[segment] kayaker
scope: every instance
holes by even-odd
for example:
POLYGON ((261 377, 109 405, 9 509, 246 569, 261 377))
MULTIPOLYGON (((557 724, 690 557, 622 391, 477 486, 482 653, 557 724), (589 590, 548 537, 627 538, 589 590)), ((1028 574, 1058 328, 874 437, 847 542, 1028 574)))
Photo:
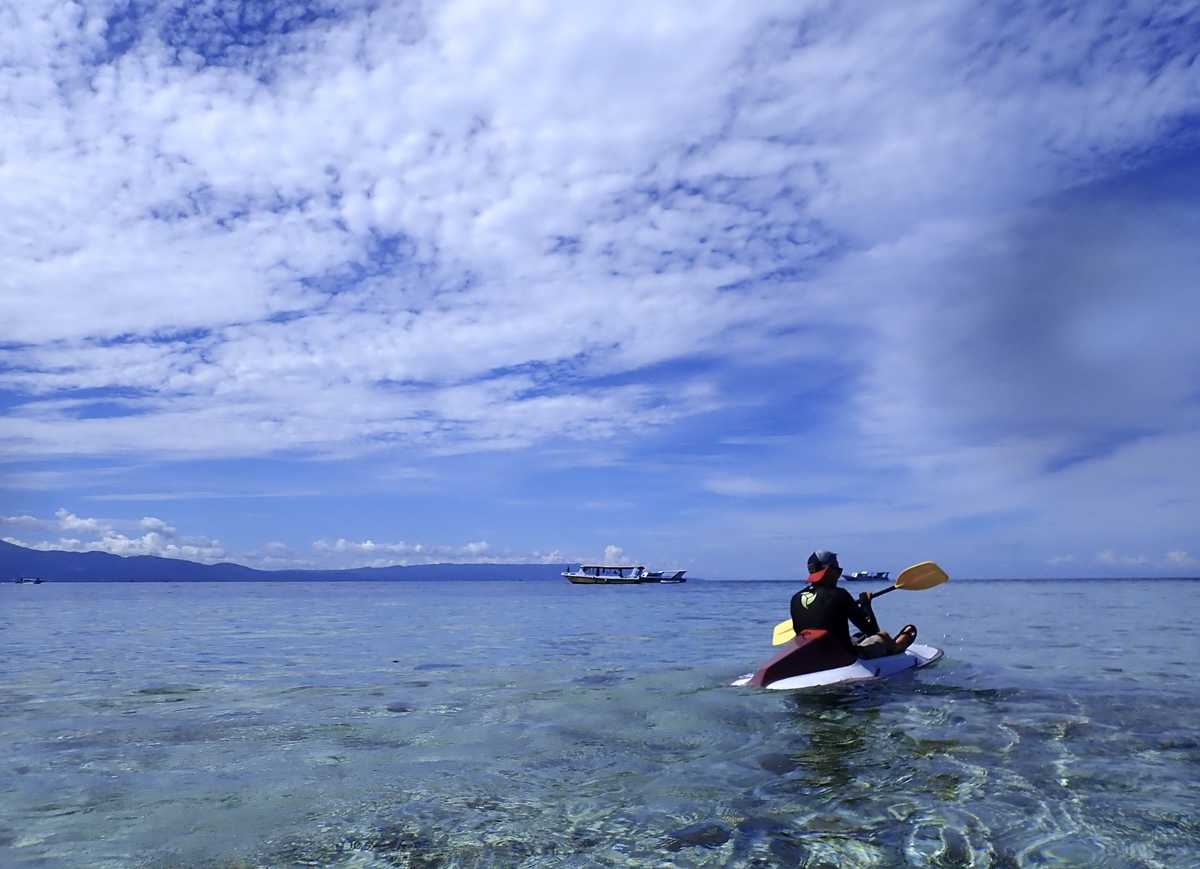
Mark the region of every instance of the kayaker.
POLYGON ((869 593, 862 593, 857 602, 848 591, 837 586, 837 581, 843 573, 835 553, 823 550, 812 553, 808 558, 809 586, 792 596, 790 607, 794 631, 798 634, 804 629, 824 629, 840 640, 845 647, 859 658, 873 658, 902 652, 915 640, 917 632, 915 625, 906 625, 894 638, 880 629, 871 608, 869 593), (853 623, 864 636, 856 642, 850 638, 848 623, 853 623))

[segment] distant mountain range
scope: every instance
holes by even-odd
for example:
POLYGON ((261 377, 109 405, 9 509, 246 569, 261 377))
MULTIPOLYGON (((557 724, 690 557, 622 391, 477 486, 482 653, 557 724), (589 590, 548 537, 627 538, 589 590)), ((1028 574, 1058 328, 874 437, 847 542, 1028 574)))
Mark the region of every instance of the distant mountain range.
POLYGON ((185 560, 152 556, 118 556, 98 551, 82 552, 31 549, 0 541, 0 581, 10 581, 19 577, 40 578, 46 581, 73 581, 77 582, 158 581, 433 581, 466 580, 559 580, 568 564, 438 564, 333 570, 260 570, 233 563, 205 564, 185 560))

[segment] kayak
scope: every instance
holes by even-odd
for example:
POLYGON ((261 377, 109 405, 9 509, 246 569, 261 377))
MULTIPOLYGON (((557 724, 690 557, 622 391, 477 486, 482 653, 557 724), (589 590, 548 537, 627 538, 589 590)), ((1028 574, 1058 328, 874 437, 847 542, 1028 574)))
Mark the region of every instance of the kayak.
POLYGON ((791 690, 880 680, 902 672, 927 666, 944 656, 941 649, 913 642, 903 653, 871 659, 859 659, 844 649, 836 639, 825 630, 804 630, 782 651, 754 673, 743 675, 731 684, 736 687, 751 686, 775 690, 791 690))

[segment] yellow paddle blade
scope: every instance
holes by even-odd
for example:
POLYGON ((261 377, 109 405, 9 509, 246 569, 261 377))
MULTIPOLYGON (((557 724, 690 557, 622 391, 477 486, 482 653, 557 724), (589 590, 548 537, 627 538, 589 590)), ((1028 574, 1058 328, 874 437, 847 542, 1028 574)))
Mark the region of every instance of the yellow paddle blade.
POLYGON ((903 590, 925 590, 947 582, 949 578, 942 568, 934 562, 926 561, 908 567, 897 577, 894 584, 896 588, 903 590))
POLYGON ((776 625, 774 629, 772 644, 777 645, 783 644, 793 639, 795 636, 792 619, 790 618, 776 625))

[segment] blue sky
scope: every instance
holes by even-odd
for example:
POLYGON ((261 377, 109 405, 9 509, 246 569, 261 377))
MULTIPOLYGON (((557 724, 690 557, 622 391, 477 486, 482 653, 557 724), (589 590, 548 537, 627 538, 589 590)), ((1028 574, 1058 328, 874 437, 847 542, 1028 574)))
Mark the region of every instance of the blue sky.
POLYGON ((1200 15, 1187 3, 990 4, 662 3, 643 5, 461 2, 208 2, 23 3, 6 11, 0 41, 0 538, 27 545, 310 567, 449 561, 571 561, 617 555, 715 578, 796 578, 812 548, 836 549, 849 569, 892 569, 933 558, 957 576, 1197 575, 1200 567, 1200 60, 1200 15))

